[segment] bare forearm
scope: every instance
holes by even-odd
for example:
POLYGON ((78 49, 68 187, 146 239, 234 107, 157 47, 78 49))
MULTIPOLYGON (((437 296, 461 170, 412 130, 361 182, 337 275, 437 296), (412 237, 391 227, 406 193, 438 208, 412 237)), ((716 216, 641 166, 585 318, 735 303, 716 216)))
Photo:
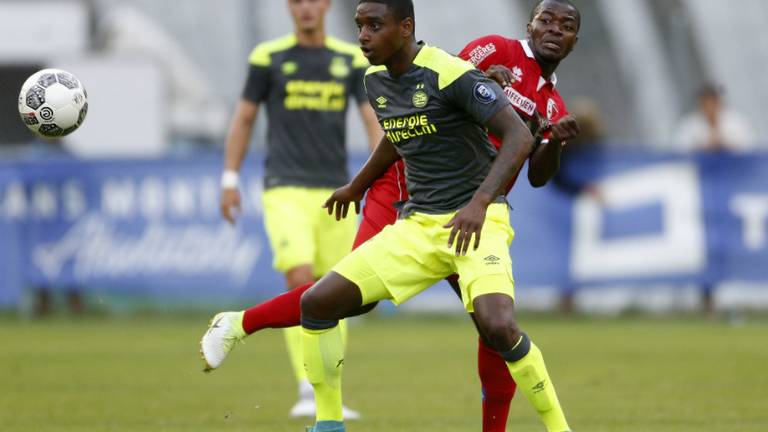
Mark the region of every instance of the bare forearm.
POLYGON ((386 137, 382 137, 380 142, 376 147, 373 152, 360 171, 355 175, 350 184, 355 190, 362 191, 367 190, 374 181, 386 172, 389 167, 400 158, 393 144, 386 139, 386 137))
POLYGON ((258 106, 256 105, 241 102, 238 106, 231 122, 226 144, 225 149, 225 170, 239 172, 243 161, 247 153, 255 119, 258 112, 258 106))
POLYGON ((529 181, 532 186, 537 187, 543 186, 556 174, 559 169, 563 145, 560 141, 550 140, 541 144, 531 156, 528 174, 529 181))
POLYGON ((514 113, 507 115, 501 113, 492 119, 488 126, 495 135, 502 137, 502 144, 487 176, 476 192, 474 198, 481 200, 482 204, 489 205, 498 197, 516 174, 531 152, 533 142, 533 138, 526 127, 514 113))
POLYGON ((384 134, 377 120, 376 114, 368 102, 365 102, 360 105, 360 112, 365 128, 369 144, 369 148, 372 152, 381 140, 384 134))

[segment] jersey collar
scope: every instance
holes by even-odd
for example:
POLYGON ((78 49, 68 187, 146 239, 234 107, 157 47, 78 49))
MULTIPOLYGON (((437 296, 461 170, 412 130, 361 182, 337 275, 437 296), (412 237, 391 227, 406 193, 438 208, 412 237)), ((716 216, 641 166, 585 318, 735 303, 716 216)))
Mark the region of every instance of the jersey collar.
MULTIPOLYGON (((543 86, 550 82, 551 82, 553 89, 557 83, 557 76, 553 73, 549 82, 543 77, 540 76, 537 87, 537 91, 540 91, 543 86)), ((527 40, 524 39, 519 41, 520 42, 525 53, 527 57, 536 60, 532 50, 529 45, 527 40)))

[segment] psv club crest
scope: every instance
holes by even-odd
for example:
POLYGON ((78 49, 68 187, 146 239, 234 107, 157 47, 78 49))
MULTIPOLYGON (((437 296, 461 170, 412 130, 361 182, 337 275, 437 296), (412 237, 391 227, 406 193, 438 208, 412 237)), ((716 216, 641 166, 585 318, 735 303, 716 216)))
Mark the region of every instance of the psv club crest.
POLYGON ((423 83, 416 86, 417 91, 413 94, 412 99, 413 106, 416 108, 423 108, 427 105, 429 98, 428 94, 424 90, 424 85, 423 83))

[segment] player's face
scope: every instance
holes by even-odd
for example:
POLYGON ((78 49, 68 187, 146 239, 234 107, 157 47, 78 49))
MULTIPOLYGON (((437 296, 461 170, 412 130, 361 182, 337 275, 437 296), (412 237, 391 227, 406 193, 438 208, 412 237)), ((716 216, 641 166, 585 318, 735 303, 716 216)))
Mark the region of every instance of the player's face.
POLYGON ((330 5, 330 0, 288 0, 289 9, 293 19, 296 30, 300 32, 309 32, 316 31, 322 27, 325 15, 330 5))
POLYGON ((705 95, 700 97, 699 101, 700 109, 704 116, 710 121, 714 122, 715 119, 717 119, 721 107, 720 98, 715 95, 705 95))
POLYGON ((548 62, 560 62, 571 52, 578 39, 578 33, 580 22, 579 12, 569 5, 553 1, 549 1, 542 4, 535 16, 528 26, 528 34, 532 47, 538 58, 548 62))
POLYGON ((385 4, 372 2, 358 4, 355 16, 355 21, 359 32, 358 39, 363 53, 372 65, 384 65, 398 52, 402 49, 410 34, 408 25, 409 19, 398 21, 385 4))

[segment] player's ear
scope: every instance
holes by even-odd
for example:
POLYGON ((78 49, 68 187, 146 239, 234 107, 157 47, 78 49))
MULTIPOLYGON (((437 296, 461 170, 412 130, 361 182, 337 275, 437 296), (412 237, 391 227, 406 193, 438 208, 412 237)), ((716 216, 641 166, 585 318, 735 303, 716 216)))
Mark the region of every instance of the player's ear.
POLYGON ((526 38, 530 40, 532 28, 531 22, 529 22, 526 27, 526 38))
POLYGON ((401 36, 406 39, 410 38, 414 33, 414 21, 412 17, 407 17, 402 20, 400 24, 401 32, 401 36))
POLYGON ((571 45, 568 50, 568 54, 570 54, 573 50, 577 44, 579 40, 579 36, 575 36, 571 45))

